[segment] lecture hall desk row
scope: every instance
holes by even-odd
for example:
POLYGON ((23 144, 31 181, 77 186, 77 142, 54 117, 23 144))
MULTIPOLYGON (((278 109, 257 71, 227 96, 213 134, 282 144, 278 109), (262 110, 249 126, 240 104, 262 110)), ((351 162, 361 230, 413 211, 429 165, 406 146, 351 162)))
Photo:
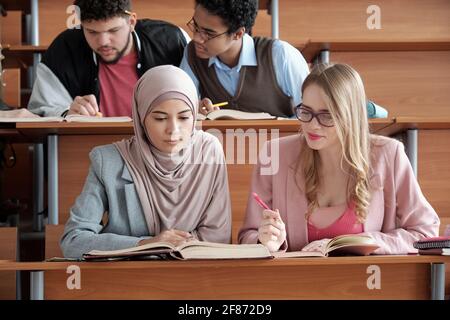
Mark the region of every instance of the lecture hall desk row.
MULTIPOLYGON (((56 151, 58 167, 59 187, 58 197, 60 212, 58 220, 62 225, 67 217, 68 211, 75 198, 81 190, 89 164, 87 155, 91 148, 98 145, 112 142, 131 135, 133 131, 131 124, 118 123, 114 124, 99 124, 35 123, 18 123, 15 128, 23 138, 33 140, 46 139, 50 136, 57 137, 57 147, 56 151), (60 208, 65 205, 65 210, 60 208)), ((431 157, 431 161, 437 162, 430 165, 419 166, 419 181, 425 169, 436 165, 442 167, 446 161, 439 160, 439 156, 448 151, 444 147, 450 140, 446 139, 435 139, 433 135, 449 134, 449 121, 442 119, 387 119, 371 120, 371 132, 387 135, 396 135, 410 129, 418 128, 420 140, 419 164, 422 157, 431 157), (428 150, 429 142, 444 144, 436 155, 435 149, 428 150), (427 140, 423 140, 422 134, 427 140)), ((233 240, 236 241, 236 233, 242 222, 248 191, 252 164, 235 164, 229 166, 230 187, 234 213, 237 215, 233 217, 233 240)), ((299 128, 298 121, 281 121, 208 121, 203 124, 203 130, 216 129, 224 133, 227 129, 239 128, 246 132, 250 129, 263 130, 279 129, 279 136, 298 133, 299 128)), ((441 181, 442 175, 446 173, 445 166, 437 176, 435 172, 422 176, 425 181, 429 180, 431 184, 441 181)), ((448 211, 438 211, 442 220, 448 219, 448 211)), ((440 185, 440 190, 447 188, 444 180, 440 185)), ((441 200, 439 193, 436 198, 441 200)), ((428 191, 423 187, 425 193, 428 191)))
POLYGON ((445 263, 450 263, 450 256, 403 256, 334 257, 329 258, 219 260, 187 261, 138 261, 116 262, 22 262, 0 261, 0 271, 23 270, 32 271, 31 282, 31 298, 36 299, 219 299, 403 299, 444 299, 445 263))
MULTIPOLYGON (((1 246, 0 255, 0 278, 6 280, 0 284, 1 299, 14 299, 14 271, 31 271, 31 299, 211 299, 445 299, 445 265, 450 263, 450 256, 420 256, 414 255, 400 256, 336 257, 330 258, 272 259, 181 261, 146 261, 91 263, 93 262, 15 262, 13 246, 4 250, 7 242, 11 244, 17 235, 14 228, 0 229, 1 246)), ((63 225, 54 226, 48 225, 46 231, 46 258, 61 256, 58 240, 63 230, 63 225)), ((447 285, 447 296, 450 289, 447 285)))
MULTIPOLYGON (((70 208, 81 191, 90 165, 88 154, 93 147, 118 141, 133 134, 133 128, 131 123, 103 123, 99 124, 87 123, 17 123, 17 130, 24 136, 31 140, 40 141, 48 141, 48 157, 49 163, 48 172, 50 177, 48 182, 49 192, 49 218, 51 224, 64 224, 68 217, 70 208)), ((238 222, 242 222, 242 216, 245 210, 253 165, 256 160, 261 144, 272 137, 297 134, 300 128, 298 120, 225 121, 205 121, 197 123, 205 130, 223 137, 224 151, 227 157, 229 182, 232 202, 232 209, 238 222), (236 163, 242 154, 246 155, 244 163, 236 163), (238 147, 246 136, 244 149, 238 147), (231 130, 232 134, 224 135, 231 130), (228 142, 234 141, 234 146, 228 142), (235 136, 239 138, 229 139, 235 136)), ((371 120, 371 130, 376 132, 392 124, 394 120, 384 119, 371 120)), ((232 232, 235 238, 237 229, 232 232)))
MULTIPOLYGON (((93 147, 117 141, 130 136, 133 132, 132 124, 128 123, 103 124, 81 123, 17 123, 16 129, 24 139, 48 141, 48 148, 49 160, 53 159, 57 166, 48 167, 48 171, 58 179, 49 179, 49 190, 56 190, 49 193, 49 203, 50 209, 56 217, 51 224, 63 224, 67 219, 70 208, 81 191, 86 177, 89 165, 88 154, 93 147)), ((450 202, 448 198, 450 191, 450 165, 448 161, 450 157, 450 118, 398 117, 394 119, 378 119, 370 120, 371 132, 399 138, 404 141, 408 155, 413 165, 417 170, 418 179, 424 193, 441 217, 443 226, 450 223, 450 202)), ((240 131, 246 133, 257 132, 262 134, 262 139, 270 139, 272 130, 278 129, 278 135, 283 136, 297 133, 300 128, 298 120, 282 120, 275 121, 266 120, 262 121, 204 121, 202 125, 204 130, 213 130, 224 133, 228 130, 240 131)), ((228 169, 233 210, 235 214, 242 215, 245 210, 252 169, 250 149, 254 154, 260 146, 254 146, 257 142, 247 138, 245 145, 246 163, 242 164, 229 164, 228 169)), ((238 139, 235 139, 234 151, 226 145, 226 139, 224 139, 224 150, 226 154, 237 157, 242 150, 237 150, 238 139)))

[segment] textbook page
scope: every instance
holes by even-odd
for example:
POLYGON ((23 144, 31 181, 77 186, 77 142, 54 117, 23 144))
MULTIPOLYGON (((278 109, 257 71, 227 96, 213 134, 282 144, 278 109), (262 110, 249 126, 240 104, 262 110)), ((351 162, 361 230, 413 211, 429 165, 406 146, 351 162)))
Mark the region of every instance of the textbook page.
POLYGON ((93 250, 82 256, 88 261, 92 261, 104 259, 120 259, 141 258, 146 256, 159 255, 166 258, 186 260, 201 259, 239 259, 262 258, 272 258, 271 254, 267 248, 261 244, 229 244, 209 242, 194 240, 185 243, 177 247, 165 242, 150 243, 139 246, 118 250, 109 251, 93 250))

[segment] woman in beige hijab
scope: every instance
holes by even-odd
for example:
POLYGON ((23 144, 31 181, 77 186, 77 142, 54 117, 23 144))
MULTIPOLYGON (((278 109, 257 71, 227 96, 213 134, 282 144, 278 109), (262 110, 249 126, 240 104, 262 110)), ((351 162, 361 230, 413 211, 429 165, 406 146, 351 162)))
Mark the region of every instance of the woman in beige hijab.
POLYGON ((231 210, 226 167, 222 146, 216 137, 195 128, 198 100, 196 89, 192 81, 185 72, 175 66, 160 66, 151 69, 144 74, 135 87, 133 107, 135 137, 117 143, 94 148, 90 154, 91 167, 83 190, 72 209, 60 244, 66 257, 79 257, 91 250, 112 250, 125 248, 156 241, 169 241, 176 245, 193 238, 206 241, 227 243, 231 242, 231 210))

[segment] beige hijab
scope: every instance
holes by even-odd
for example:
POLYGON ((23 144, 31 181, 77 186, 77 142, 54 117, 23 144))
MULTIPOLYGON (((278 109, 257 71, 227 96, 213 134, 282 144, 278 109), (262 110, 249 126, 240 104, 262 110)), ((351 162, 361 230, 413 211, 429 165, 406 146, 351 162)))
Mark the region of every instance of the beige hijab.
POLYGON ((182 70, 173 66, 166 65, 152 68, 143 75, 135 86, 133 102, 133 114, 135 137, 115 143, 129 170, 137 191, 145 217, 150 235, 154 236, 165 230, 172 228, 190 232, 201 240, 221 242, 229 242, 231 229, 231 213, 225 160, 220 142, 210 134, 195 129, 197 114, 198 98, 196 88, 189 76, 182 70), (167 154, 160 151, 153 145, 144 125, 145 118, 155 106, 169 99, 183 100, 191 110, 194 118, 191 140, 182 150, 175 154, 167 154), (218 186, 226 186, 221 195, 217 195, 218 186))

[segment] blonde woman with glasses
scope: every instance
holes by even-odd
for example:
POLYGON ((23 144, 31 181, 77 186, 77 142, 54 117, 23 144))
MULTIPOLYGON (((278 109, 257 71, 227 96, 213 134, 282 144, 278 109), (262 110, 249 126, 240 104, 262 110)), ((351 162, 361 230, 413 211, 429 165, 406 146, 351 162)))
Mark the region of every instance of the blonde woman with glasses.
POLYGON ((423 238, 438 235, 439 218, 422 193, 401 143, 390 138, 369 134, 364 86, 358 73, 347 64, 317 65, 305 80, 302 87, 303 102, 296 108, 296 114, 302 126, 301 134, 271 141, 265 146, 264 153, 279 152, 282 157, 272 157, 279 160, 278 164, 271 163, 272 172, 268 175, 262 163, 257 164, 254 171, 250 194, 257 193, 270 209, 263 210, 254 199, 249 198, 244 224, 238 235, 240 243, 262 243, 272 251, 286 250, 291 251, 300 250, 308 244, 307 250, 313 250, 335 236, 346 234, 363 234, 374 239, 379 247, 374 254, 404 254, 417 251, 413 247, 413 242, 423 238))

